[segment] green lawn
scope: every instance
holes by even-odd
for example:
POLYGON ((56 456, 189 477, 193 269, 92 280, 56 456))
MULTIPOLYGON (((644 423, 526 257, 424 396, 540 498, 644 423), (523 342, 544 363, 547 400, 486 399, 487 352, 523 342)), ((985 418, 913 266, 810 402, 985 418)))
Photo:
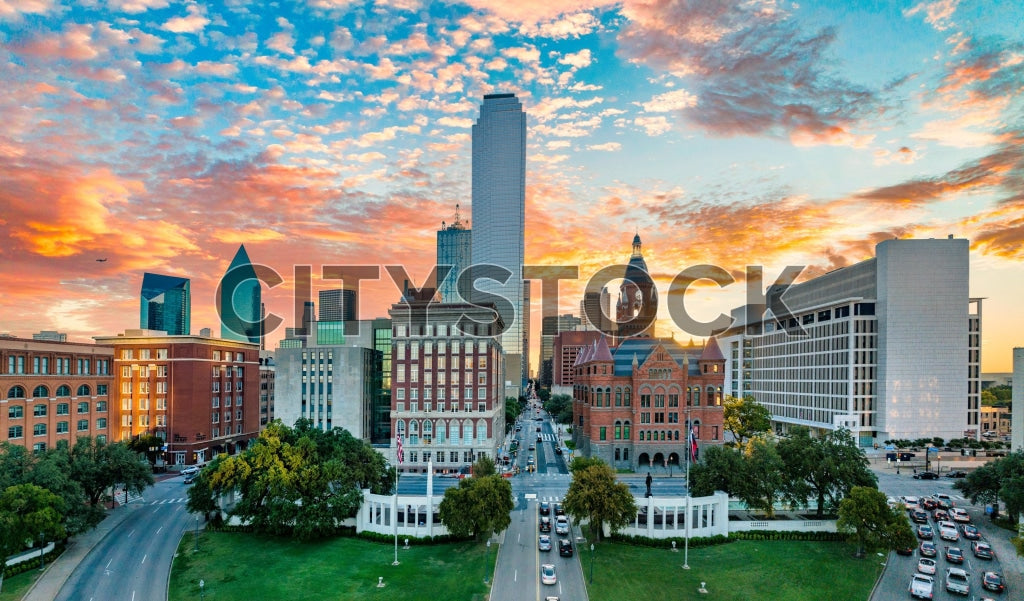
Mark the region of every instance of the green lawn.
POLYGON ((29 589, 35 581, 41 574, 36 568, 11 577, 5 578, 2 587, 2 592, 0 592, 0 601, 19 601, 29 589))
POLYGON ((408 550, 398 549, 399 566, 392 566, 394 546, 350 538, 338 538, 309 543, 249 534, 203 532, 199 539, 200 552, 194 553, 193 537, 183 537, 172 569, 169 601, 193 601, 199 598, 199 580, 204 579, 206 599, 210 601, 325 601, 330 600, 359 601, 372 599, 382 601, 483 601, 490 587, 483 583, 485 558, 494 564, 497 548, 494 544, 489 552, 483 543, 463 543, 433 546, 413 546, 408 550), (384 577, 385 588, 377 588, 378 577, 384 577))
MULTIPOLYGON (((755 599, 769 599, 773 601, 797 601, 827 599, 831 601, 866 601, 881 569, 878 561, 852 559, 853 545, 843 543, 776 541, 739 541, 734 543, 689 550, 689 570, 681 569, 685 551, 636 547, 613 543, 599 543, 594 554, 593 583, 589 585, 591 601, 620 601, 626 599, 642 599, 646 601, 677 601, 689 599, 713 599, 717 601, 747 601, 755 599), (697 593, 702 581, 706 583, 707 594, 697 593)), ((585 577, 590 578, 590 550, 580 552, 585 577)))
MULTIPOLYGON (((191 535, 183 538, 172 570, 169 601, 191 601, 199 598, 198 579, 203 578, 208 601, 310 601, 333 600, 356 601, 486 601, 489 586, 483 584, 485 557, 493 567, 498 548, 475 543, 398 548, 400 566, 392 566, 394 546, 351 538, 339 538, 311 543, 247 534, 202 532, 199 553, 193 552, 194 543, 191 535), (385 588, 376 588, 379 576, 384 576, 385 588)), ((621 601, 629 598, 650 601, 679 601, 687 599, 801 601, 827 598, 833 601, 866 601, 880 569, 877 561, 854 559, 851 544, 779 541, 743 541, 689 550, 689 571, 682 570, 684 552, 602 542, 596 548, 590 601, 621 601), (704 580, 708 594, 696 591, 704 580)), ((579 552, 585 579, 590 577, 591 559, 589 549, 579 552)))

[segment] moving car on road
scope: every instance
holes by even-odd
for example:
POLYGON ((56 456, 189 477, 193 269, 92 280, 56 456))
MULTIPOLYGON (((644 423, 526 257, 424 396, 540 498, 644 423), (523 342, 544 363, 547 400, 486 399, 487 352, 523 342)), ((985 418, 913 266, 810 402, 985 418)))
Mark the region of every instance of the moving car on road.
POLYGON ((563 516, 557 516, 556 520, 555 529, 556 534, 563 535, 569 535, 569 522, 567 516, 561 515, 563 516))
POLYGON ((972 542, 972 551, 976 558, 990 560, 994 558, 994 552, 989 544, 981 541, 972 542))
POLYGON ((921 539, 925 540, 929 540, 933 539, 933 530, 931 526, 926 524, 921 524, 917 529, 917 536, 921 539))
POLYGON ((970 522, 970 517, 966 510, 959 508, 954 507, 948 510, 950 516, 954 522, 965 523, 970 522))
POLYGON ((551 537, 548 535, 543 534, 539 536, 538 545, 538 549, 541 551, 550 551, 552 548, 551 537))
POLYGON ((932 599, 933 595, 933 587, 934 579, 930 576, 919 574, 914 574, 910 583, 909 590, 912 597, 924 599, 932 599))
POLYGON ((935 480, 939 478, 939 475, 934 472, 924 471, 925 472, 920 472, 913 475, 913 479, 926 480, 935 480))
POLYGON ((950 547, 946 546, 945 556, 946 560, 950 563, 959 564, 963 564, 964 559, 962 550, 957 547, 950 547))
POLYGON ((554 564, 542 564, 540 570, 541 582, 546 585, 555 585, 557 581, 554 564))
POLYGON ((919 548, 919 552, 922 557, 928 557, 933 558, 937 556, 937 550, 933 542, 925 541, 920 544, 919 548))
POLYGON ((920 573, 932 575, 936 574, 936 563, 933 559, 927 558, 921 558, 918 563, 917 570, 920 573))
POLYGON ((957 471, 952 471, 946 474, 946 478, 965 478, 967 474, 965 471, 959 470, 955 470, 957 471))
POLYGON ((992 591, 1002 593, 1005 589, 1004 581, 1000 573, 988 571, 984 573, 982 579, 982 584, 983 588, 992 591))
POLYGON ((959 534, 955 524, 952 522, 946 521, 938 522, 939 534, 941 539, 943 540, 955 542, 959 539, 959 534))
POLYGON ((573 547, 571 542, 567 539, 560 539, 559 544, 559 555, 565 557, 571 557, 573 554, 573 547))
POLYGON ((970 524, 964 524, 961 528, 962 534, 965 539, 970 540, 979 540, 981 537, 980 531, 974 526, 970 524))
POLYGON ((958 568, 947 568, 945 585, 947 591, 965 595, 970 595, 970 586, 968 576, 965 570, 958 568))

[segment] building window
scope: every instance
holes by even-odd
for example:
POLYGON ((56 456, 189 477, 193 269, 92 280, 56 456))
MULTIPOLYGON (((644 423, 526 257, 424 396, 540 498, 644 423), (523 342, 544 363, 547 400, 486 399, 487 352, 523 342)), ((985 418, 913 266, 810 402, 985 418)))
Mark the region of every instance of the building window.
POLYGON ((96 392, 97 396, 105 396, 109 393, 107 392, 108 388, 106 384, 98 384, 97 386, 97 390, 96 392))
POLYGON ((77 423, 77 431, 81 432, 83 431, 87 431, 89 426, 89 424, 88 420, 78 420, 77 423))
POLYGON ((606 440, 606 428, 605 426, 601 426, 599 430, 599 440, 604 441, 606 440))
POLYGON ((35 388, 33 392, 33 398, 46 398, 49 396, 48 389, 44 386, 40 385, 35 388))
POLYGON ((8 398, 14 399, 15 398, 25 398, 25 391, 23 387, 19 386, 13 386, 8 392, 8 398))
POLYGON ((24 407, 20 405, 13 405, 8 408, 9 419, 16 419, 23 418, 24 412, 24 407))
POLYGON ((96 421, 96 428, 102 430, 107 428, 107 418, 98 418, 96 421))
POLYGON ((96 409, 94 409, 98 412, 106 412, 107 410, 107 402, 105 401, 98 401, 96 404, 96 409))
POLYGON ((58 403, 56 407, 56 415, 69 415, 69 403, 58 403))
POLYGON ((69 421, 62 421, 57 423, 56 432, 58 434, 64 434, 69 432, 69 421))
POLYGON ((33 436, 39 436, 46 435, 47 431, 47 424, 43 423, 34 424, 33 429, 33 436))
POLYGON ((17 426, 10 426, 8 430, 8 439, 14 439, 23 438, 23 427, 19 425, 17 426))
MULTIPOLYGON (((622 429, 621 422, 616 421, 614 425, 614 436, 616 440, 622 439, 622 429)), ((603 427, 602 430, 603 431, 603 427)))
POLYGON ((34 417, 43 417, 47 415, 47 405, 43 404, 36 404, 33 409, 33 413, 34 417))

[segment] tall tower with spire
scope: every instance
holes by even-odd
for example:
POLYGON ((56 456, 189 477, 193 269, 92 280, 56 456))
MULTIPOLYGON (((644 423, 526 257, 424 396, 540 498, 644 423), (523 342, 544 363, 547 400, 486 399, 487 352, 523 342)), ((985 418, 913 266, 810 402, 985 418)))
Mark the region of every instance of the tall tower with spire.
POLYGON ((439 270, 446 265, 450 270, 444 279, 437 282, 437 288, 440 294, 442 303, 459 303, 466 302, 458 292, 457 285, 459 275, 470 266, 472 259, 472 231, 462 217, 460 213, 460 204, 455 204, 455 220, 448 225, 442 220, 441 229, 437 231, 437 265, 439 270))
POLYGON ((616 310, 617 329, 616 336, 616 344, 627 338, 636 337, 653 338, 658 302, 657 291, 642 254, 642 244, 640 236, 636 233, 632 242, 632 252, 624 274, 624 280, 620 287, 616 310))
POLYGON ((239 249, 221 280, 218 292, 218 311, 221 322, 221 338, 260 344, 263 333, 261 329, 261 295, 260 282, 243 245, 239 249))

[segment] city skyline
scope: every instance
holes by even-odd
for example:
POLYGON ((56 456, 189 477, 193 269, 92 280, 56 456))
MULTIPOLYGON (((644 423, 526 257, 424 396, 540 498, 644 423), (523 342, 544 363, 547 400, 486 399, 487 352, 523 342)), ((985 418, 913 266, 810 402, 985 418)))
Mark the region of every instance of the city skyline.
MULTIPOLYGON (((580 281, 561 284, 559 314, 577 310, 586 280, 603 266, 622 264, 622 250, 638 230, 661 300, 674 276, 689 265, 719 264, 739 280, 726 289, 702 285, 685 297, 688 310, 707 321, 743 302, 743 267, 762 264, 769 284, 788 265, 808 265, 807 277, 869 258, 876 242, 894 237, 965 238, 971 242, 971 296, 986 297, 982 371, 1007 372, 1024 323, 1014 301, 1023 294, 1024 41, 1018 27, 1024 12, 1018 4, 947 0, 878 4, 663 2, 522 3, 332 2, 282 6, 267 16, 243 6, 173 5, 162 0, 117 0, 89 6, 62 6, 55 2, 9 2, 0 6, 0 72, 9 91, 0 100, 6 128, 0 135, 0 230, 4 237, 0 331, 28 338, 33 331, 59 330, 78 342, 132 328, 144 271, 191 279, 193 326, 217 328, 216 287, 239 244, 245 243, 251 260, 282 273, 284 284, 262 292, 268 309, 293 324, 293 265, 313 265, 314 289, 340 288, 341 282, 319 278, 322 264, 402 265, 419 286, 432 268, 437 225, 457 203, 470 211, 470 129, 485 94, 515 93, 527 115, 525 260, 527 264, 579 265, 580 281)), ((381 268, 381 280, 362 283, 359 318, 382 317, 401 291, 381 268)), ((536 362, 541 318, 534 284, 531 358, 536 362)), ((688 339, 660 310, 658 332, 688 339)), ((285 332, 270 332, 267 349, 285 332)))

